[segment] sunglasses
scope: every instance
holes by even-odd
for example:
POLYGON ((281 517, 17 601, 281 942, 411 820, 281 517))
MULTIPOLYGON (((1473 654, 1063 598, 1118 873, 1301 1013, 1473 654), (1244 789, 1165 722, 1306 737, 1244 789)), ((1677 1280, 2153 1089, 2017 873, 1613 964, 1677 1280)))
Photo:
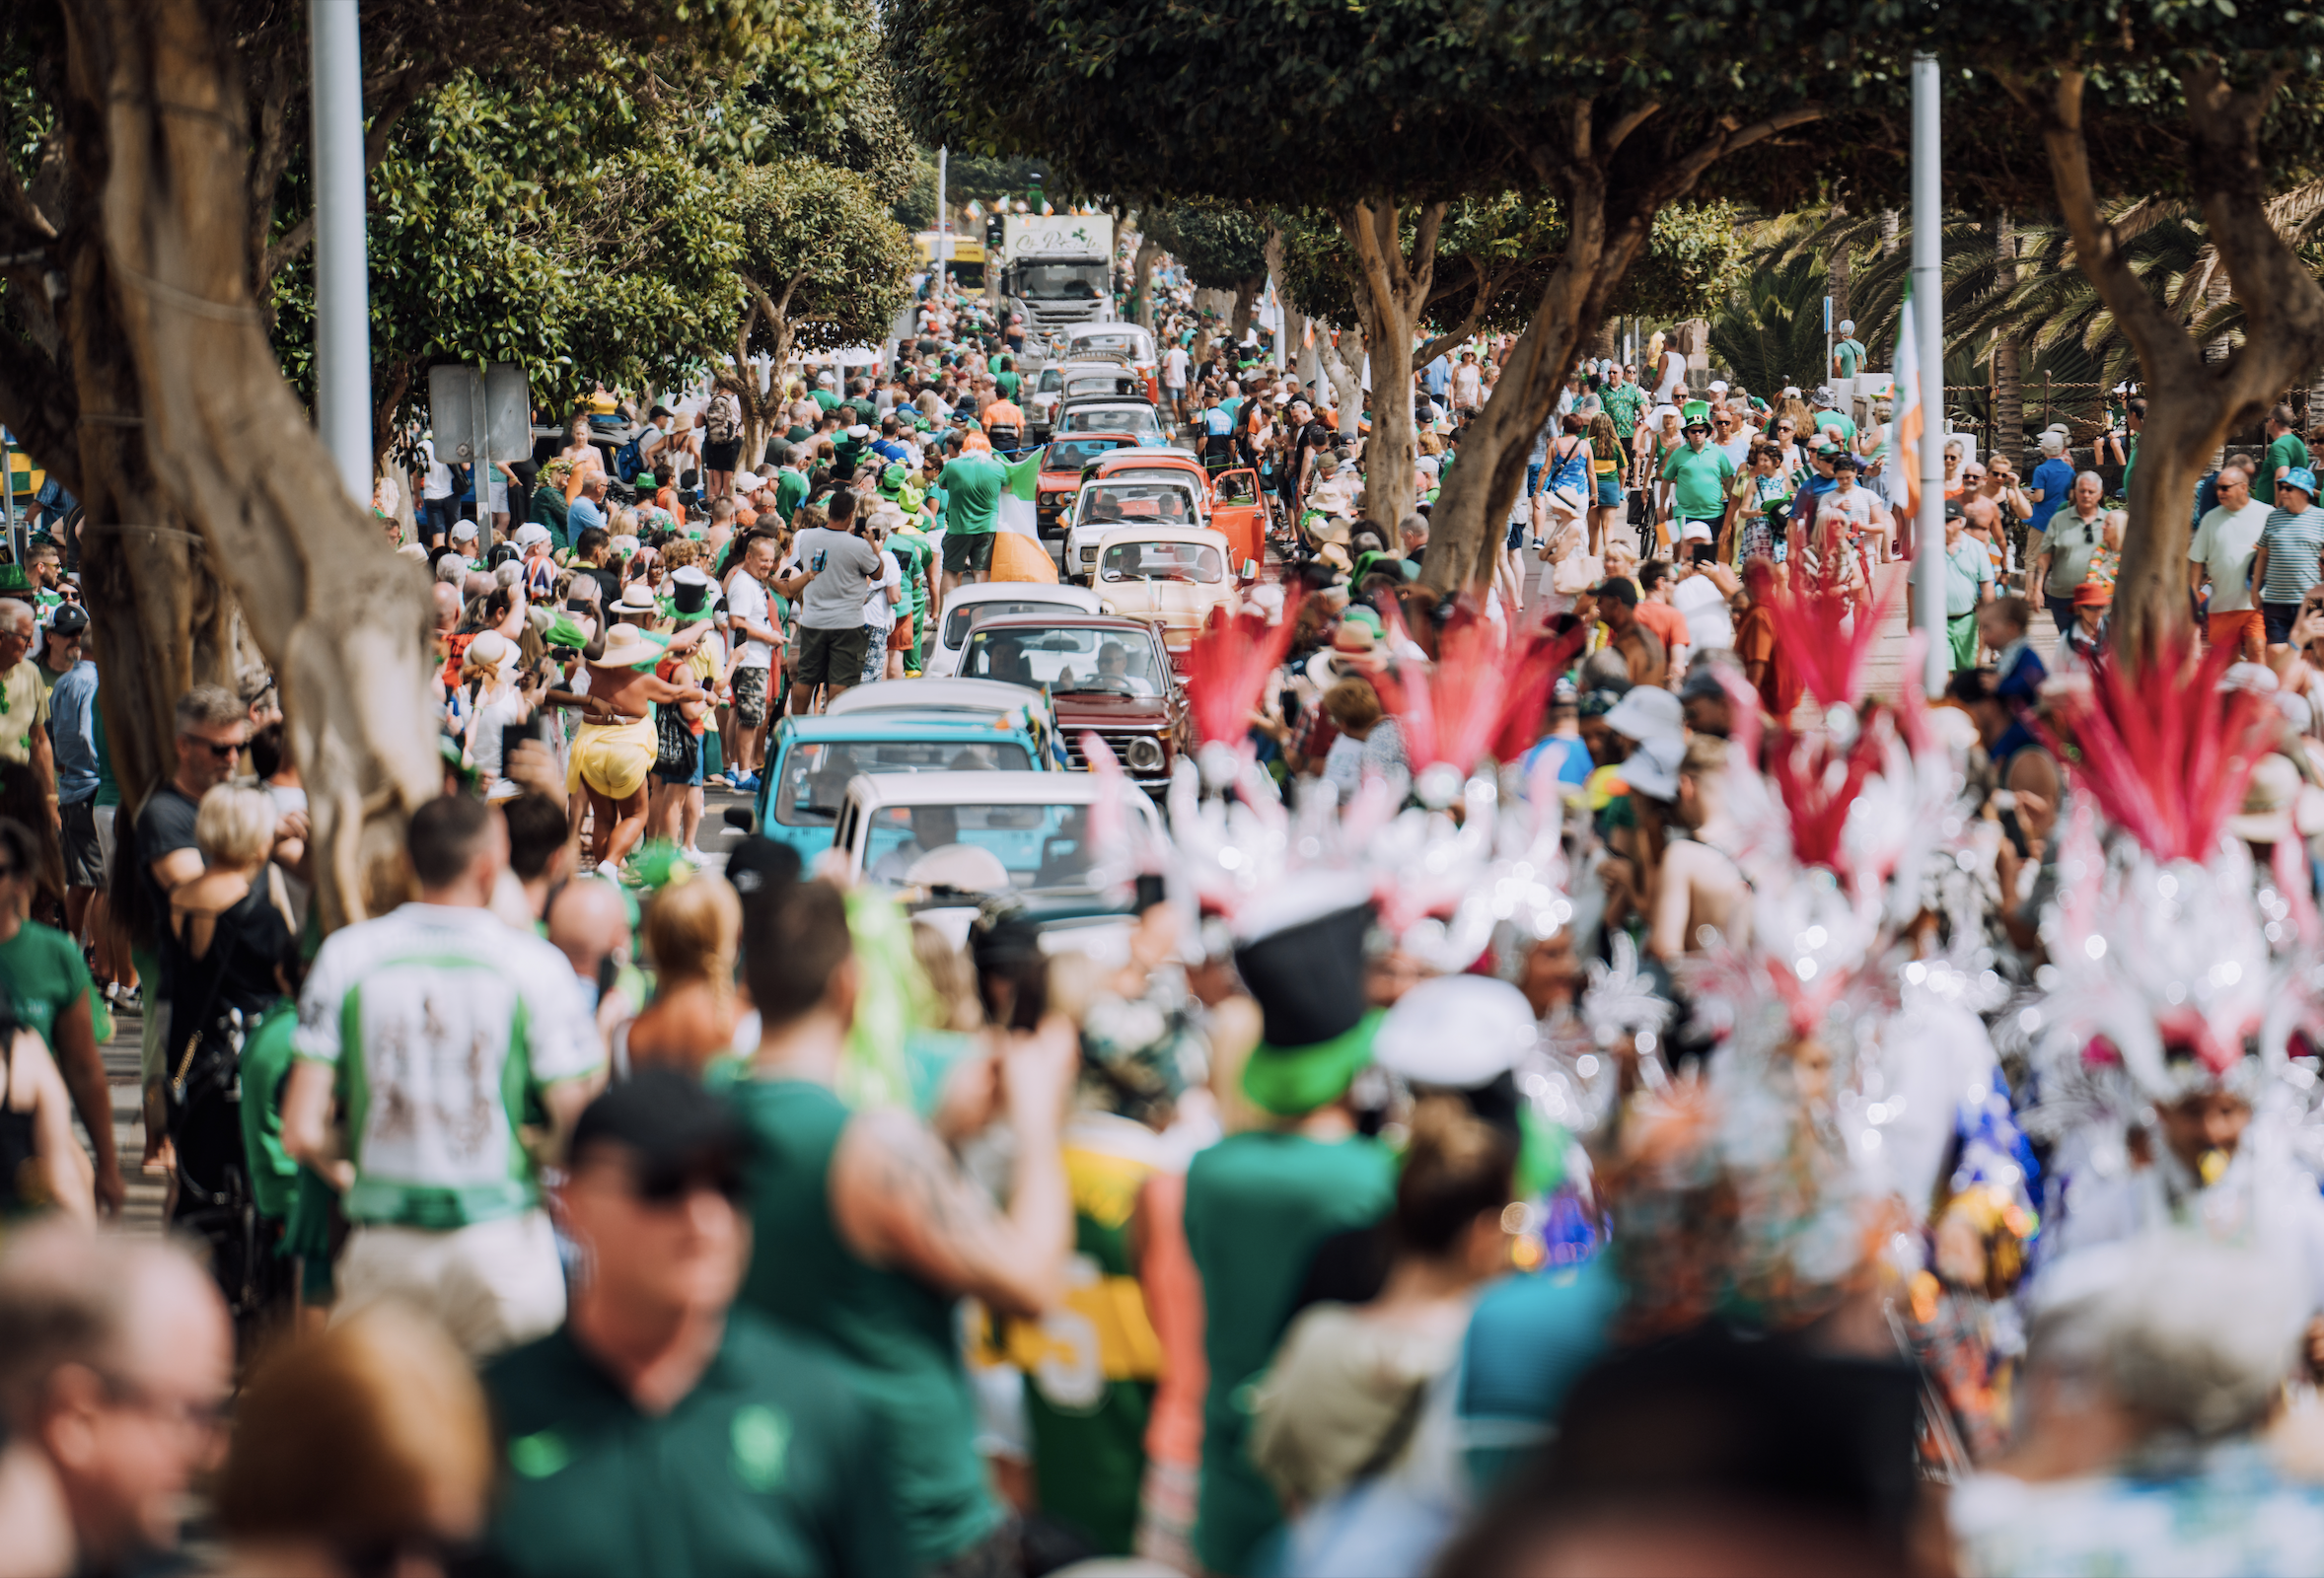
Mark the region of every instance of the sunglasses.
POLYGON ((633 1199, 650 1208, 665 1208, 681 1203, 698 1189, 708 1188, 732 1204, 741 1200, 747 1192, 747 1184, 740 1169, 730 1162, 718 1161, 649 1171, 634 1177, 630 1186, 633 1199))
POLYGON ((191 735, 182 735, 181 740, 206 750, 217 760, 229 760, 237 757, 243 748, 240 744, 215 742, 191 735))

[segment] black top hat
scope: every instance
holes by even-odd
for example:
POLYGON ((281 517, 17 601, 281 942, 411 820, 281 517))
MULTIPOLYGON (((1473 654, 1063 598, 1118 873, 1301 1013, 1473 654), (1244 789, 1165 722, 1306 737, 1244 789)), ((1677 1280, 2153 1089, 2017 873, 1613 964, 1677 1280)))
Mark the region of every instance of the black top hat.
POLYGON ((1363 941, 1374 916, 1370 902, 1363 901, 1303 918, 1243 942, 1236 951, 1237 969, 1263 1013, 1263 1040, 1245 1066, 1244 1091, 1258 1106, 1281 1115, 1308 1112, 1339 1099, 1368 1058, 1381 1014, 1366 1007, 1363 941))

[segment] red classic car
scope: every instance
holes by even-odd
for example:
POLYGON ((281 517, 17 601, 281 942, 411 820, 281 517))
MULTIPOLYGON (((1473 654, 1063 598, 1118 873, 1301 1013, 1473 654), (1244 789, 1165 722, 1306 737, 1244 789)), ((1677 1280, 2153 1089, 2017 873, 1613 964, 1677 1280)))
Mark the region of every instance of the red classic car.
POLYGON ((978 624, 968 637, 958 673, 965 678, 999 680, 1046 689, 1072 767, 1086 767, 1082 738, 1092 732, 1105 741, 1133 782, 1158 794, 1166 785, 1179 753, 1189 748, 1191 727, 1183 687, 1154 625, 1143 620, 1102 615, 1064 616, 1030 614, 994 618, 978 624))

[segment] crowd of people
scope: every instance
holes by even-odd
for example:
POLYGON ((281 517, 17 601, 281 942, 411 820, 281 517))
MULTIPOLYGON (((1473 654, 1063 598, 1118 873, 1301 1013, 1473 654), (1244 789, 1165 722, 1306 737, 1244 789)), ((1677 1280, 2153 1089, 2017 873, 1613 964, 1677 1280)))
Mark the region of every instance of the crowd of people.
POLYGON ((88 618, 65 553, 39 543, 0 591, 0 1572, 942 1574, 1490 1574, 1552 1571, 2324 1572, 2324 1454, 2308 1382, 2324 1371, 2324 948, 2310 844, 2324 829, 2308 637, 2324 640, 2324 515, 2288 411, 2206 483, 2187 572, 2201 636, 2133 664, 2109 655, 2105 617, 2123 524, 2056 432, 2022 483, 2005 456, 1947 451, 1948 694, 1875 700, 1866 675, 1910 531, 1883 411, 1842 401, 1860 344, 1812 397, 1691 385, 1676 347, 1578 368, 1537 445, 1490 584, 1443 601, 1423 589, 1431 501, 1506 352, 1481 344, 1416 375, 1420 509, 1397 522, 1366 513, 1372 424, 1331 383, 1165 299, 1156 375, 1175 437, 1264 474, 1278 564, 1185 660, 1193 729, 1154 823, 1101 758, 1088 898, 1111 943, 1076 947, 1027 903, 987 897, 960 942, 883 880, 855 882, 764 836, 702 851, 705 788, 757 789, 773 720, 920 668, 946 597, 998 575, 1031 470, 1023 324, 936 282, 883 369, 778 370, 758 429, 733 374, 662 401, 605 393, 483 492, 427 454, 410 520, 383 493, 381 525, 431 577, 442 778, 363 919, 325 934, 304 791, 267 675, 179 699, 167 777, 122 817, 88 618), (123 1157, 102 1049, 135 1024, 144 1155, 123 1157), (136 1176, 166 1180, 164 1239, 107 1231, 136 1176))

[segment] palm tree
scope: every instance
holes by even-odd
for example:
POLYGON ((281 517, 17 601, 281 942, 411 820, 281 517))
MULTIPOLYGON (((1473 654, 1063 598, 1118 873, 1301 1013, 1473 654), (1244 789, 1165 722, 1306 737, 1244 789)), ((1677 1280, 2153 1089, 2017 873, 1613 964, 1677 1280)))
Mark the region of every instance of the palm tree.
POLYGON ((1818 382, 1826 351, 1820 305, 1826 289, 1826 269, 1816 257, 1801 252, 1781 261, 1762 261, 1713 313, 1709 336, 1710 350, 1744 388, 1770 399, 1786 385, 1812 386, 1818 382))

